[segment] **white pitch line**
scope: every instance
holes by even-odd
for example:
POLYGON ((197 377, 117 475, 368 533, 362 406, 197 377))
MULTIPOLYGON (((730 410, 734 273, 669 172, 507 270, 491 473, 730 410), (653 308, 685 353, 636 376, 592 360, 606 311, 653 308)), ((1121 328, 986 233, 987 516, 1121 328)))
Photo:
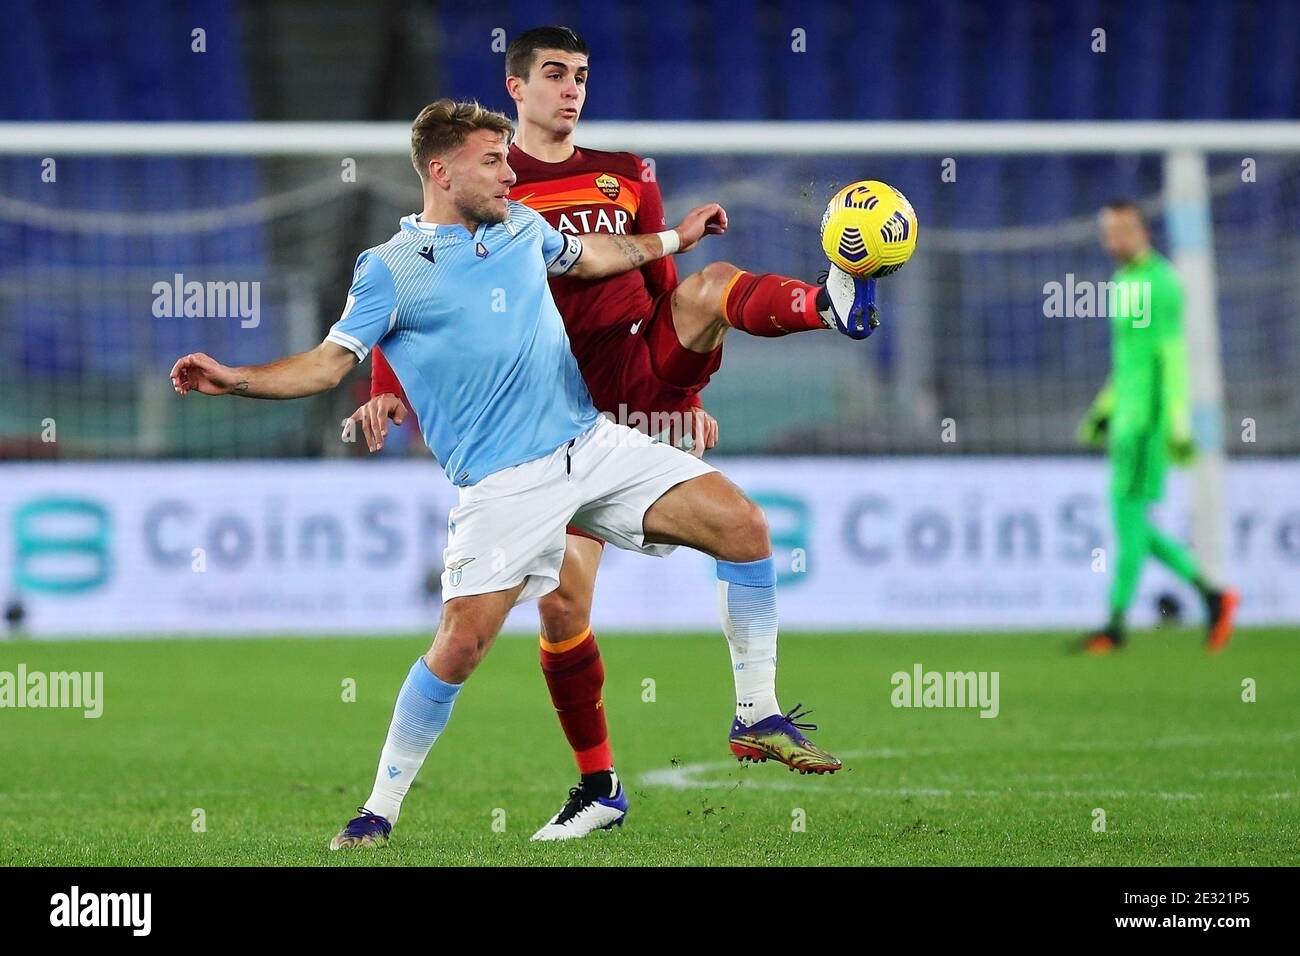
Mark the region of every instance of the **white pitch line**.
POLYGON ((1290 780, 1300 779, 1296 771, 1255 770, 1227 768, 1223 769, 1204 771, 1194 771, 1195 775, 1209 779, 1235 779, 1248 778, 1252 779, 1283 778, 1290 780))
MULTIPOLYGON (((995 752, 1062 752, 1100 750, 1135 751, 1216 745, 1233 742, 1283 742, 1300 737, 1300 730, 1263 735, 1189 735, 1140 741, 1077 741, 1042 747, 980 749, 947 747, 883 748, 843 752, 843 757, 881 760, 914 758, 930 756, 995 752)), ((886 796, 968 797, 973 798, 1034 797, 1053 799, 1080 798, 1151 798, 1180 801, 1204 799, 1220 795, 1186 791, 1064 790, 981 790, 965 788, 907 787, 887 788, 835 783, 835 790, 886 796)), ((707 761, 649 771, 640 776, 640 784, 647 786, 661 786, 676 790, 746 788, 764 790, 809 790, 807 782, 753 779, 706 780, 704 775, 731 770, 758 770, 730 761, 707 761)), ((1274 799, 1291 799, 1298 795, 1295 791, 1278 791, 1270 794, 1248 794, 1251 798, 1274 799)))
MULTIPOLYGON (((827 792, 832 785, 835 792, 847 791, 881 796, 964 797, 976 798, 1039 797, 1043 798, 1150 797, 1171 800, 1194 800, 1206 798, 1207 794, 1192 792, 1097 790, 1083 792, 1064 790, 1027 791, 1010 788, 999 790, 982 790, 969 788, 917 787, 877 787, 837 783, 828 785, 827 792)), ((652 771, 641 776, 642 785, 663 786, 676 790, 705 789, 809 790, 807 781, 750 779, 742 780, 702 780, 699 775, 738 768, 743 772, 763 773, 758 768, 738 767, 734 763, 720 761, 694 764, 652 771)))

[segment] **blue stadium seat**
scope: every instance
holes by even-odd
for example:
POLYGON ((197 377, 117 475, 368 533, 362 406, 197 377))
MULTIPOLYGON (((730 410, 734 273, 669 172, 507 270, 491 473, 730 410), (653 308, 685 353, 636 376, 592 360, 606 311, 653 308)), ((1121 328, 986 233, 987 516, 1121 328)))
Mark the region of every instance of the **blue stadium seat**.
MULTIPOLYGON (((6 8, 6 30, 0 46, 0 118, 28 120, 219 120, 251 118, 234 9, 216 0, 193 0, 181 6, 157 0, 131 3, 67 0, 56 17, 27 0, 6 8), (198 25, 206 31, 206 53, 191 52, 191 30, 198 25)), ((151 285, 184 267, 193 279, 253 279, 266 274, 266 250, 260 228, 248 226, 195 235, 181 230, 160 239, 121 233, 46 227, 0 221, 0 248, 5 249, 4 274, 26 279, 35 291, 21 299, 10 316, 30 375, 131 374, 140 368, 140 322, 153 322, 154 360, 162 361, 194 334, 183 322, 153 319, 151 285), (75 264, 77 282, 65 281, 75 264)), ((38 160, 17 157, 0 165, 4 194, 53 209, 66 210, 70 224, 77 213, 161 213, 251 201, 258 193, 256 163, 240 159, 57 157, 57 183, 41 183, 38 160)), ((231 338, 241 352, 265 350, 275 326, 273 319, 231 338)), ((275 306, 264 302, 264 319, 275 306)))

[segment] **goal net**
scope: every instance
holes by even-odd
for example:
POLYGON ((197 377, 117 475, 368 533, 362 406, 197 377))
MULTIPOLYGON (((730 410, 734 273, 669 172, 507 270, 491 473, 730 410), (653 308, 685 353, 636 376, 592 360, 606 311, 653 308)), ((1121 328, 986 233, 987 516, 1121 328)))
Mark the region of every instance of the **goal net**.
MULTIPOLYGON (((1075 426, 1107 374, 1110 336, 1104 316, 1053 313, 1049 290, 1105 280, 1113 268, 1097 246, 1096 211, 1105 200, 1126 195, 1143 204, 1160 248, 1178 258, 1177 219, 1207 215, 1209 249, 1206 315, 1219 344, 1218 383, 1200 383, 1230 437, 1249 427, 1250 440, 1226 442, 1228 454, 1296 454, 1300 440, 1300 142, 1254 146, 1247 127, 1222 135, 1209 131, 1188 148, 1207 174, 1191 196, 1171 201, 1168 157, 1157 134, 1138 142, 1121 130, 1052 139, 1050 128, 1031 128, 1023 145, 1013 132, 910 126, 905 136, 864 124, 632 124, 584 126, 585 143, 640 152, 663 189, 670 221, 698 202, 717 200, 728 209, 732 230, 678 259, 683 276, 716 259, 813 280, 825 268, 816 233, 824 203, 840 185, 862 178, 884 179, 908 194, 919 214, 921 242, 913 262, 879 286, 884 327, 866 344, 820 333, 768 340, 728 336, 725 362, 705 395, 706 406, 720 420, 724 453, 866 453, 1039 454, 1076 452, 1075 426)), ((385 239, 421 199, 400 124, 210 128, 71 126, 7 128, 0 150, 0 457, 33 459, 53 452, 41 429, 54 425, 60 457, 287 457, 357 453, 338 441, 339 422, 365 393, 366 364, 348 387, 305 403, 172 402, 165 371, 178 354, 201 349, 232 363, 254 363, 315 345, 338 315, 358 251, 385 239)))

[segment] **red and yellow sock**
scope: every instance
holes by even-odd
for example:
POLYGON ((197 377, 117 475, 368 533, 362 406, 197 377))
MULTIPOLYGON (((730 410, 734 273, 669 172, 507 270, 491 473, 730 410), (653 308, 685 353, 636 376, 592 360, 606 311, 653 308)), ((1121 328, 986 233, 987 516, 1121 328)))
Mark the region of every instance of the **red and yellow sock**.
POLYGON ((581 775, 613 769, 613 762, 603 704, 604 668, 594 634, 588 628, 573 637, 557 642, 548 641, 544 634, 540 639, 540 657, 541 665, 559 720, 572 749, 581 775))
POLYGON ((755 336, 776 337, 798 332, 822 329, 826 326, 816 308, 819 286, 776 274, 756 274, 740 271, 729 282, 723 293, 723 315, 731 326, 755 336))

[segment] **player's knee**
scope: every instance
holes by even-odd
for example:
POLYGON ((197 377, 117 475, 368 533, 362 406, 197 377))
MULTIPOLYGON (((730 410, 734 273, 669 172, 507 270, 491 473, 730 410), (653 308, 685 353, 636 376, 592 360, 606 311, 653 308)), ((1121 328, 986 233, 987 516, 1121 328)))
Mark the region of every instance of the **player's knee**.
POLYGON ((472 626, 454 625, 442 628, 433 646, 425 657, 430 670, 442 679, 451 683, 461 683, 469 677, 484 657, 494 636, 472 626))
POLYGON ((739 267, 729 262, 721 261, 716 261, 708 264, 700 271, 701 276, 708 282, 723 285, 730 281, 737 272, 741 271, 739 267))
POLYGON ((556 590, 538 600, 538 607, 542 633, 549 642, 560 642, 575 636, 583 631, 589 626, 590 612, 589 602, 576 599, 560 590, 556 590))
POLYGON ((725 537, 727 554, 721 555, 726 561, 744 562, 758 560, 771 554, 770 533, 764 512, 756 503, 743 496, 741 502, 731 510, 725 537))
POLYGON ((701 304, 714 308, 720 303, 722 294, 727 285, 740 269, 732 263, 719 261, 710 263, 697 273, 700 279, 699 285, 694 291, 694 298, 701 304))

